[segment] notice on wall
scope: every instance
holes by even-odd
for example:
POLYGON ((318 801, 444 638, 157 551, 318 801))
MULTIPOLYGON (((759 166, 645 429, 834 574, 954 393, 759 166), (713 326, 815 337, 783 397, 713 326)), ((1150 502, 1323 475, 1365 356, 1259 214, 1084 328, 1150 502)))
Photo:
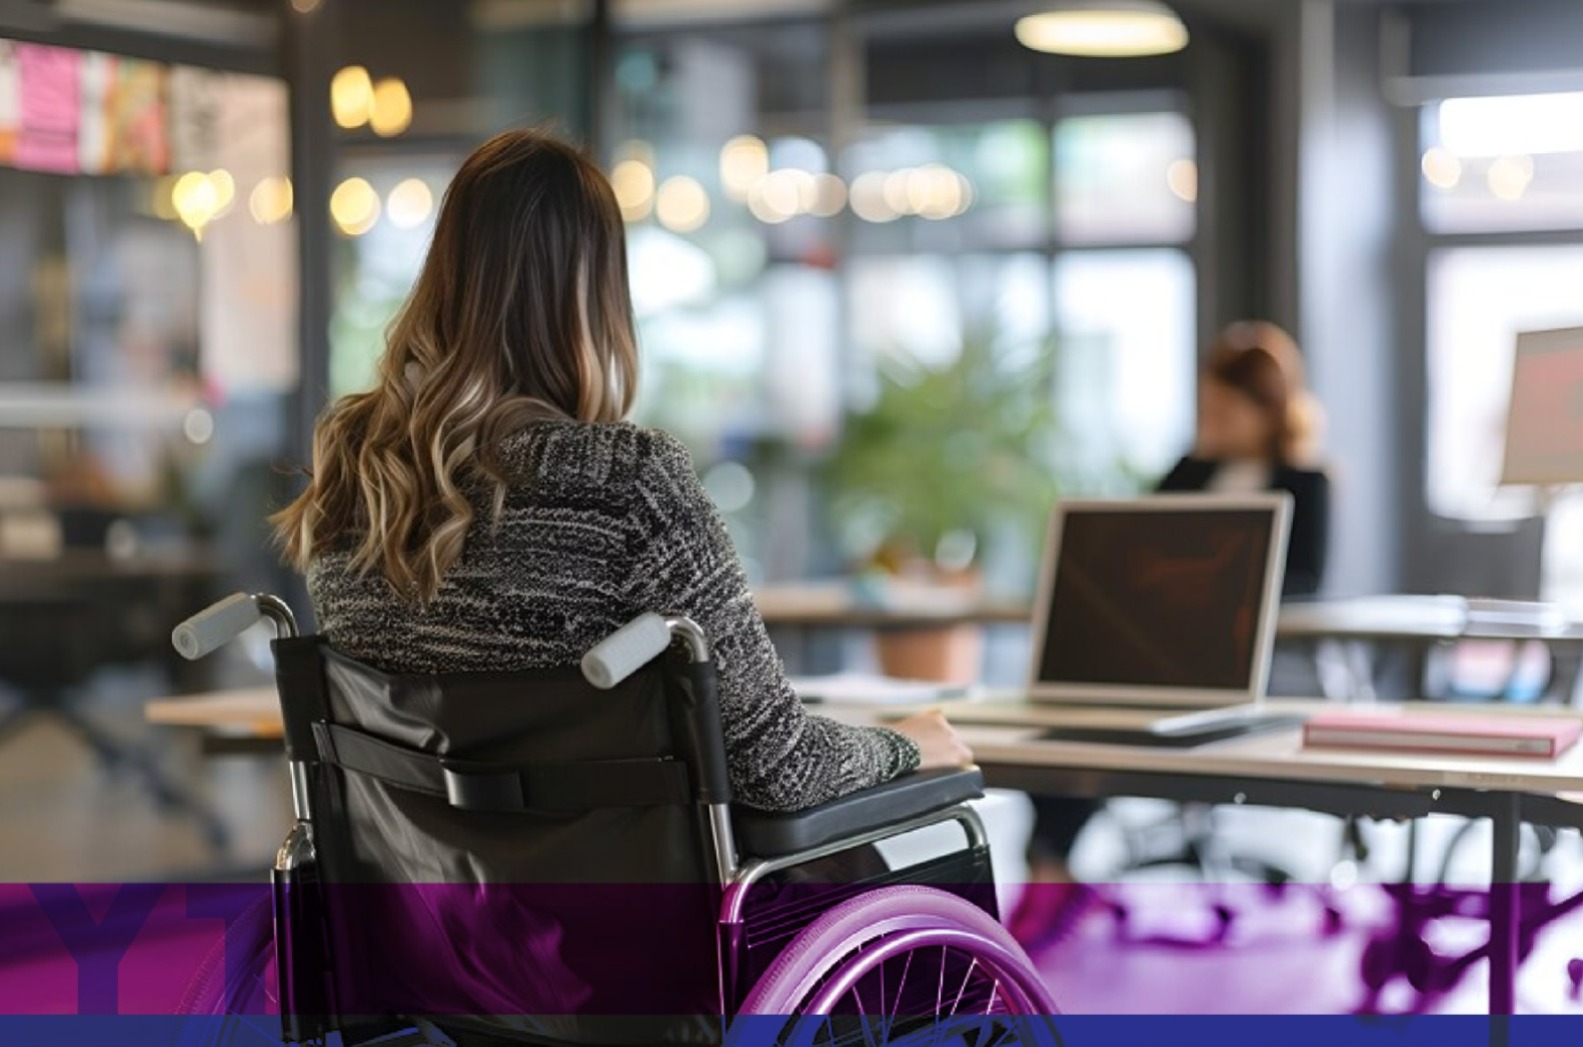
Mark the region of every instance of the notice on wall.
POLYGON ((80 98, 82 52, 43 45, 15 44, 20 75, 20 124, 14 156, 14 165, 27 169, 63 173, 76 173, 80 168, 77 137, 81 117, 80 98))
POLYGON ((114 56, 97 52, 85 52, 81 55, 79 98, 81 111, 77 134, 79 171, 89 174, 103 174, 111 171, 109 112, 117 61, 114 56))
MULTIPOLYGON (((57 173, 164 175, 172 170, 171 87, 175 70, 163 63, 96 52, 0 40, 0 164, 57 173)), ((187 114, 201 108, 202 90, 184 93, 187 114)), ((193 69, 183 85, 206 84, 215 74, 193 69)), ((195 139, 213 139, 212 132, 186 135, 189 144, 195 139)))
POLYGON ((109 118, 109 166, 112 171, 145 174, 158 174, 169 170, 170 164, 166 117, 165 89, 168 71, 162 64, 143 60, 122 58, 117 60, 114 89, 110 97, 109 118))
POLYGON ((176 171, 207 171, 217 165, 217 141, 223 74, 192 66, 177 66, 170 69, 167 80, 166 122, 170 169, 176 171))

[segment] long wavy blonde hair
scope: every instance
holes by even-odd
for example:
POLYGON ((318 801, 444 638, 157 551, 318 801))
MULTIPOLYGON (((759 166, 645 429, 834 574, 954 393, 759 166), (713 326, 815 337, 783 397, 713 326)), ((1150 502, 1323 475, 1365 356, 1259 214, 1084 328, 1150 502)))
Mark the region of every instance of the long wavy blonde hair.
POLYGON ((272 520, 288 561, 301 570, 325 551, 348 550, 355 571, 380 571, 399 597, 420 603, 431 599, 462 552, 476 513, 469 492, 492 485, 494 514, 498 516, 507 488, 498 448, 504 437, 540 419, 611 422, 624 418, 634 398, 638 368, 621 212, 600 168, 578 150, 538 130, 498 134, 468 157, 447 189, 421 275, 388 334, 374 389, 342 398, 326 410, 315 427, 308 487, 272 520))

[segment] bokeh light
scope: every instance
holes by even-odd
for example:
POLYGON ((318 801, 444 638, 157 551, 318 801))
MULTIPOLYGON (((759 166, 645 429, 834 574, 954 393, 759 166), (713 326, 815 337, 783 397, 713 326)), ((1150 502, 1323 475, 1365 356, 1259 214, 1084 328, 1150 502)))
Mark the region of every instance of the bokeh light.
POLYGON ((1198 169, 1194 160, 1182 158, 1172 162, 1166 169, 1166 180, 1169 190, 1181 200, 1191 203, 1197 201, 1198 191, 1198 169))
POLYGON ((403 180, 391 189, 386 199, 385 211, 392 224, 398 228, 409 229, 421 225, 432 213, 434 205, 433 192, 421 178, 411 177, 403 180))
POLYGON ((382 78, 373 88, 372 103, 369 118, 369 124, 374 133, 382 137, 391 137, 401 134, 410 127, 412 119, 412 100, 406 84, 398 77, 382 78))
POLYGON ((1462 176, 1462 162, 1454 153, 1443 147, 1437 146, 1426 150, 1421 161, 1421 169, 1425 178, 1432 186, 1444 190, 1452 189, 1459 184, 1462 176))
POLYGON ((884 172, 871 171, 858 176, 852 183, 849 196, 850 205, 854 213, 863 220, 878 223, 889 222, 899 217, 900 212, 891 206, 886 197, 885 188, 888 178, 884 172))
POLYGON ((739 462, 726 460, 712 466, 702 478, 703 485, 720 511, 727 514, 738 512, 747 507, 754 497, 756 485, 752 472, 739 462))
POLYGON ((353 177, 341 182, 332 193, 330 200, 331 216, 338 229, 347 236, 356 236, 364 234, 375 225, 380 213, 380 196, 366 180, 359 177, 353 177))
POLYGON ((200 445, 207 443, 212 439, 215 429, 213 414, 201 407, 196 407, 187 412, 183 419, 182 427, 184 436, 193 444, 200 445))
POLYGON ((768 148, 762 140, 752 135, 741 135, 731 139, 722 147, 719 162, 719 171, 722 189, 729 198, 742 202, 747 200, 754 184, 768 173, 768 148))
POLYGON ((208 173, 207 177, 214 191, 215 207, 211 220, 223 215, 229 211, 235 200, 235 181, 230 172, 224 169, 217 169, 208 173))
POLYGON ((831 217, 839 213, 846 206, 847 196, 847 187, 839 177, 833 174, 823 173, 814 177, 814 191, 812 205, 807 209, 813 214, 820 217, 831 217))
POLYGON ((281 177, 266 177, 255 186, 249 197, 249 210, 255 221, 266 225, 279 223, 290 218, 293 210, 293 189, 289 179, 281 177))
POLYGON ((655 180, 653 171, 649 164, 642 160, 633 158, 624 160, 616 164, 611 174, 611 184, 625 220, 629 222, 639 221, 648 216, 652 209, 655 190, 655 180))
POLYGON ((1512 202, 1522 199, 1532 179, 1534 167, 1532 158, 1526 155, 1501 156, 1491 164, 1486 177, 1488 186, 1492 194, 1503 201, 1512 202))
POLYGON ((707 193, 698 181, 688 176, 675 176, 666 180, 659 188, 655 202, 656 217, 663 226, 677 233, 690 233, 704 225, 710 215, 710 203, 707 193))
POLYGON ((372 115, 374 103, 374 86, 366 68, 354 65, 342 68, 333 76, 331 84, 331 102, 332 116, 339 127, 351 129, 367 124, 372 115))

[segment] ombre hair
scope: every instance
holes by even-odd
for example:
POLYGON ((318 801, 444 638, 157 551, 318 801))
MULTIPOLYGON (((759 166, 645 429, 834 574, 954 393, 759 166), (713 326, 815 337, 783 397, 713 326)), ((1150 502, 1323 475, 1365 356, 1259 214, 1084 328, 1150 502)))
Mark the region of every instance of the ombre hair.
POLYGON ((420 603, 432 599, 461 553, 476 513, 470 493, 492 490, 493 515, 498 518, 508 483, 500 457, 501 440, 536 421, 554 419, 609 423, 625 417, 634 398, 638 368, 621 212, 610 185, 595 163, 580 151, 542 132, 518 129, 491 138, 466 159, 445 193, 428 255, 409 297, 389 330, 374 389, 342 398, 327 409, 315 427, 308 489, 271 519, 288 561, 301 570, 325 552, 347 550, 356 571, 379 571, 399 597, 420 603))

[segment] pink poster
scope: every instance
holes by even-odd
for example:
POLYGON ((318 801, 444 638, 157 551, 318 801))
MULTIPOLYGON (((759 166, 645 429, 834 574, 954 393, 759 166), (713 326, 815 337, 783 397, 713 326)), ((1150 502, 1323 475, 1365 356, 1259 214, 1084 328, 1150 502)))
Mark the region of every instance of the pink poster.
POLYGON ((18 43, 15 48, 20 72, 20 127, 14 161, 17 167, 62 173, 75 173, 79 167, 77 136, 80 117, 79 86, 80 53, 44 45, 18 43))

